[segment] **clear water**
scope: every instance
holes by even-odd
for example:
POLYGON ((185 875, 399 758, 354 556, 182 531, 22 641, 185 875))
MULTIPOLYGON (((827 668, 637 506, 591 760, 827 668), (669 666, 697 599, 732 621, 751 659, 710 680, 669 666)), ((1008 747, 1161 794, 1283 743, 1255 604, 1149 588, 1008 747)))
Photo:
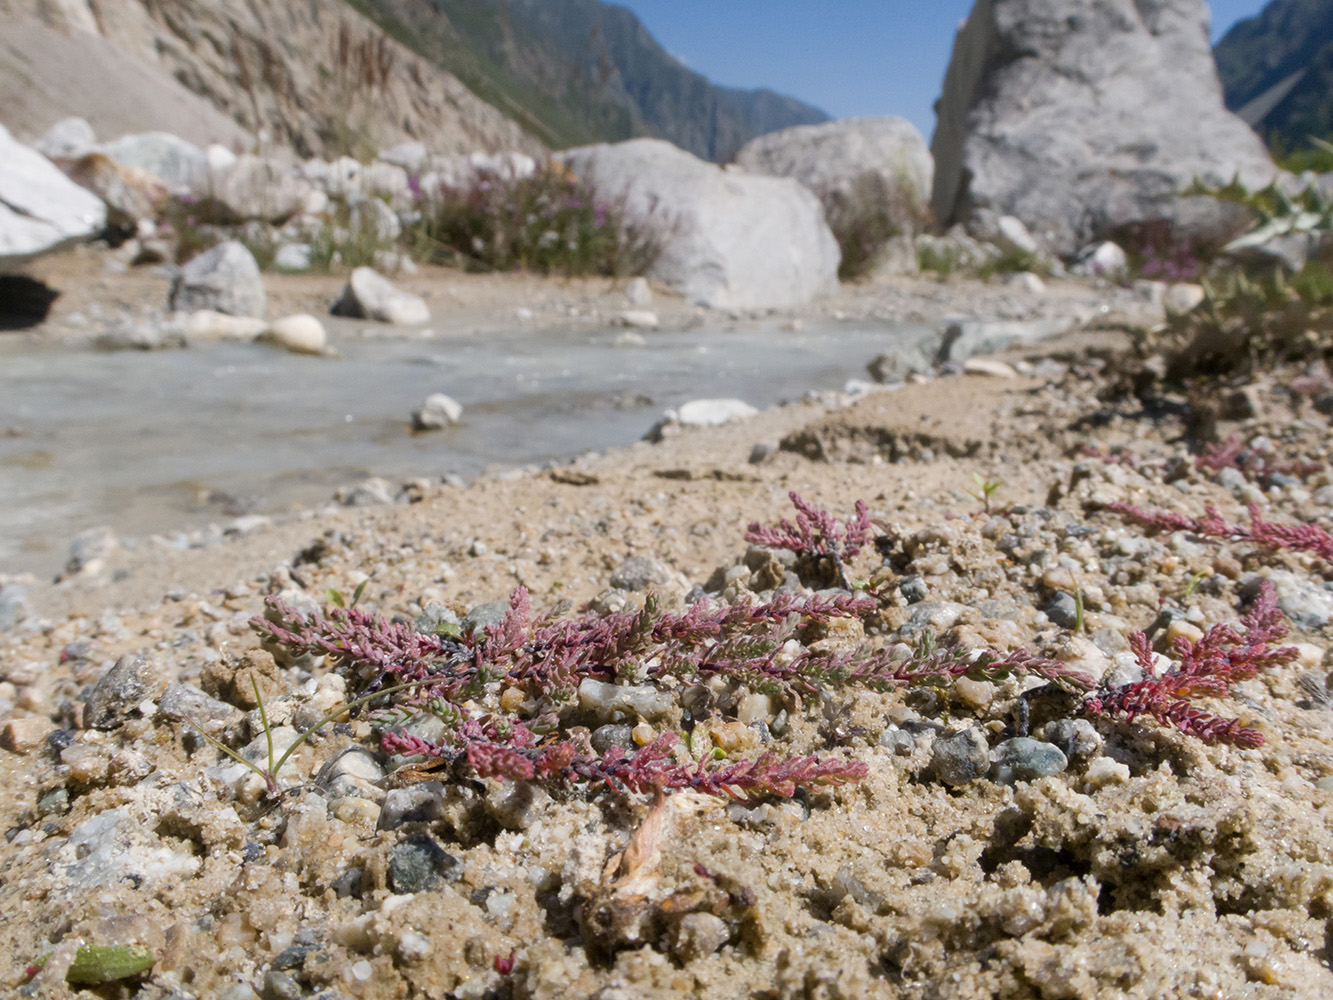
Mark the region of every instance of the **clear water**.
POLYGON ((373 474, 391 478, 474 475, 488 466, 543 462, 630 443, 644 435, 665 409, 694 398, 738 397, 762 409, 814 389, 839 388, 888 343, 921 330, 907 325, 861 326, 830 324, 787 333, 768 327, 733 332, 706 326, 684 332, 648 333, 646 347, 615 346, 616 332, 517 332, 496 336, 403 340, 364 337, 358 325, 334 320, 328 328, 340 360, 294 356, 257 345, 219 344, 174 351, 99 353, 0 337, 0 572, 55 572, 64 560, 69 539, 85 528, 106 523, 123 537, 163 533, 225 521, 230 512, 268 513, 326 502, 336 486, 373 474), (445 392, 464 404, 464 424, 432 434, 411 434, 409 414, 431 392, 445 392), (229 510, 215 495, 235 498, 229 510))

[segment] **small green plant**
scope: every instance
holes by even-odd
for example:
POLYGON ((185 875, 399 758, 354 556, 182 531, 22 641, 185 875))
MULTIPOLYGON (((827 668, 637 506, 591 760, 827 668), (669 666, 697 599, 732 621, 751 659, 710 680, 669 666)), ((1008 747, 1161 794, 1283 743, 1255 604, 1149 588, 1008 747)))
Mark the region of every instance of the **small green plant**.
POLYGON ((984 280, 994 276, 1027 272, 1042 275, 1049 275, 1051 270, 1049 263, 1039 253, 1010 249, 988 259, 979 266, 978 277, 984 280))
POLYGON ((976 490, 965 490, 967 494, 983 504, 983 512, 989 514, 991 510, 991 500, 1003 484, 1002 480, 983 476, 978 473, 973 473, 973 478, 976 485, 976 490))
POLYGON ((947 281, 954 271, 962 266, 962 255, 954 248, 939 245, 937 241, 929 241, 919 245, 917 249, 918 267, 921 272, 932 272, 942 281, 947 281))
POLYGON ((886 249, 895 238, 920 230, 926 220, 916 205, 920 199, 910 180, 904 179, 898 184, 891 183, 878 171, 866 171, 847 188, 827 191, 820 194, 826 219, 841 250, 839 279, 849 281, 865 276, 880 262, 886 249))

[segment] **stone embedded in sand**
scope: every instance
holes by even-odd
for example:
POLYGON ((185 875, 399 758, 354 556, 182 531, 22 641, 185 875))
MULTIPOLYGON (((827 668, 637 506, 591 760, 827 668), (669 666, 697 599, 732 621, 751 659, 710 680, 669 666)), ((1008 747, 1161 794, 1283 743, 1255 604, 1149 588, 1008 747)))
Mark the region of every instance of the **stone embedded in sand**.
POLYGON ((995 781, 1004 784, 1012 784, 1019 781, 1030 781, 1060 773, 1069 765, 1064 753, 1052 744, 1026 737, 1017 737, 1001 743, 995 750, 991 776, 995 781))
POLYGON ((0 746, 16 754, 24 755, 40 749, 45 745, 47 737, 56 730, 56 725, 44 716, 29 717, 9 720, 0 730, 0 746))
POLYGON ((655 586, 666 586, 675 582, 675 575, 669 566, 652 556, 634 556, 624 561, 612 574, 609 581, 612 587, 633 592, 643 591, 655 586))
POLYGON ((394 893, 407 894, 428 890, 442 881, 458 881, 462 876, 463 865, 457 858, 447 852, 434 840, 425 836, 418 836, 405 841, 393 849, 389 857, 389 880, 394 893))
POLYGON ((120 727, 129 713, 161 690, 161 671, 156 663, 141 653, 131 653, 121 657, 115 664, 97 683, 84 702, 84 724, 91 728, 107 730, 120 727))
POLYGON ((989 746, 984 735, 979 729, 970 728, 949 736, 937 738, 934 743, 930 765, 932 773, 942 783, 952 786, 961 786, 984 776, 990 768, 989 746))

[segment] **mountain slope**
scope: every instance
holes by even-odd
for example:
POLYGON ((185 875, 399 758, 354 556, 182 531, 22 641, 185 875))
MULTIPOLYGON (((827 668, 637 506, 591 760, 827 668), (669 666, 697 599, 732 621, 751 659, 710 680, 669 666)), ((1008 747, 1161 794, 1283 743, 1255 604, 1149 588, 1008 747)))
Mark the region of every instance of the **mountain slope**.
POLYGON ((477 98, 458 79, 393 40, 339 0, 61 0, 0 0, 0 121, 15 120, 22 133, 39 134, 59 116, 87 116, 102 137, 154 129, 187 131, 201 141, 234 139, 219 124, 235 123, 237 135, 261 136, 304 155, 365 154, 413 138, 442 153, 540 151, 543 145, 494 107, 477 98), (200 120, 193 129, 181 128, 182 115, 200 120), (147 84, 120 64, 138 68, 147 84), (38 50, 28 38, 43 42, 38 50))
POLYGON ((422 55, 458 76, 479 96, 502 109, 548 144, 558 147, 648 135, 665 138, 706 159, 726 161, 750 138, 768 131, 828 120, 824 113, 800 102, 768 91, 745 91, 715 86, 668 54, 630 11, 593 0, 347 0, 422 55))
POLYGON ((1214 52, 1228 105, 1270 142, 1291 150, 1308 144, 1308 136, 1326 137, 1333 133, 1333 0, 1273 0, 1259 15, 1236 24, 1218 43, 1214 52))

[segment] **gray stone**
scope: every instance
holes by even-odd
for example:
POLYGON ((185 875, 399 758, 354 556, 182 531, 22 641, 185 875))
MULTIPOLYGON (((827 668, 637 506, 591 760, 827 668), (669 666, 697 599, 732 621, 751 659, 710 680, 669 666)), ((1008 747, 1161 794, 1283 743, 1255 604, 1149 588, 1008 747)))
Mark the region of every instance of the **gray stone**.
POLYGON ((1076 598, 1066 593, 1060 592, 1054 595, 1052 599, 1043 610, 1052 623, 1062 628, 1073 629, 1079 624, 1076 598))
POLYGON ((1012 784, 1018 781, 1030 781, 1060 773, 1069 765, 1064 753, 1056 745, 1025 737, 1018 737, 1003 742, 996 748, 991 775, 994 780, 1003 784, 1012 784))
POLYGON ((169 303, 173 311, 195 312, 199 310, 210 310, 234 316, 263 318, 266 310, 266 296, 257 263, 248 249, 238 241, 227 241, 193 258, 181 270, 173 282, 169 303))
POLYGON ((40 152, 51 159, 72 159, 81 157, 90 152, 96 143, 96 136, 93 128, 87 120, 79 117, 70 117, 61 120, 49 128, 33 146, 40 152))
POLYGON ((304 995, 302 988, 293 977, 282 971, 270 969, 264 974, 261 992, 262 1000, 300 1000, 304 995))
POLYGON ((29 612, 29 604, 27 599, 28 589, 17 584, 7 584, 0 587, 0 634, 12 629, 28 617, 29 612))
POLYGON ((957 37, 938 108, 938 124, 932 144, 936 165, 932 204, 940 224, 979 223, 986 214, 1017 216, 1048 251, 1065 255, 1134 223, 1160 222, 1170 226, 1176 239, 1219 237, 1239 216, 1232 206, 1180 195, 1196 178, 1223 185, 1237 175, 1250 187, 1262 186, 1273 174, 1272 162, 1257 135, 1224 108, 1209 43, 1207 3, 1199 0, 979 0, 957 37))
POLYGON ((97 683, 85 701, 84 724, 91 728, 107 730, 119 727, 127 714, 161 691, 161 680, 157 665, 142 653, 130 653, 121 657, 97 683))
POLYGON ((662 587, 673 583, 675 575, 671 569, 660 560, 650 556, 634 556, 624 561, 612 574, 609 582, 612 587, 633 592, 644 591, 654 586, 662 587))
POLYGON ((413 429, 419 431, 439 430, 460 423, 464 407, 451 397, 443 393, 434 393, 427 397, 420 409, 413 412, 412 419, 413 429))
POLYGON ((927 585, 922 577, 918 575, 914 575, 905 578, 899 582, 899 590, 903 597, 911 604, 917 604, 926 600, 929 594, 927 585))
POLYGON ((430 312, 424 300, 417 296, 399 289, 371 268, 359 267, 352 272, 340 298, 333 308, 334 315, 365 319, 396 325, 419 325, 430 321, 430 312))
POLYGON ((120 547, 118 539, 109 527, 101 526, 85 530, 75 537, 70 543, 68 559, 65 568, 66 573, 72 575, 80 573, 94 574, 104 568, 105 560, 120 547))
POLYGON ((63 842, 57 842, 50 852, 52 872, 63 881, 62 891, 98 889, 132 879, 136 885, 164 878, 188 879, 199 869, 201 861, 189 851, 177 852, 164 845, 149 825, 125 806, 101 812, 81 822, 63 842))
MULTIPOLYGON (((1264 576, 1274 585, 1278 606, 1295 624, 1309 628, 1321 628, 1333 620, 1333 591, 1317 584, 1305 577, 1285 570, 1270 570, 1264 576)), ((1255 576, 1243 580, 1242 593, 1248 600, 1257 595, 1261 578, 1255 576)))
POLYGON ((281 271, 306 271, 312 266, 313 258, 313 247, 306 243, 286 243, 279 247, 275 254, 273 263, 275 268, 281 271))
POLYGON ((371 477, 352 486, 341 488, 335 493, 336 498, 343 506, 360 507, 390 505, 395 502, 395 490, 388 481, 380 477, 371 477))
POLYGON ((446 852, 435 840, 425 837, 416 837, 400 844, 391 851, 389 859, 389 882, 394 893, 409 894, 428 890, 443 881, 455 882, 462 878, 463 865, 457 858, 446 852))
POLYGON ((990 768, 989 748, 984 734, 979 729, 969 728, 953 735, 936 739, 932 749, 931 770, 938 781, 951 786, 961 786, 982 777, 990 768))
POLYGON ((1104 241, 1085 248, 1078 253, 1072 270, 1074 274, 1085 277, 1101 278, 1114 282, 1123 281, 1128 273, 1128 257, 1124 250, 1114 242, 1104 241))
POLYGON ((397 215, 386 203, 378 198, 369 198, 355 204, 349 212, 348 226, 353 233, 368 238, 373 237, 376 243, 385 244, 398 239, 402 232, 402 227, 397 215))
POLYGON ((1085 719, 1059 719, 1046 723, 1037 734, 1044 742, 1055 745, 1070 761, 1091 758, 1099 752, 1103 744, 1103 739, 1091 722, 1085 719))
POLYGON ((58 250, 96 235, 106 223, 106 207, 100 198, 71 181, 42 154, 14 140, 6 129, 0 124, 0 273, 4 273, 37 256, 58 250))
POLYGON ((407 824, 420 823, 432 823, 442 818, 445 813, 443 802, 444 785, 437 781, 428 781, 389 790, 383 801, 377 827, 380 831, 390 831, 407 824))
POLYGON ((944 334, 937 359, 942 362, 962 362, 976 355, 997 353, 1013 346, 1035 343, 1067 332, 1079 323, 1076 317, 1057 317, 1027 321, 998 321, 960 320, 949 324, 944 334))
POLYGON ((207 154, 197 146, 166 132, 152 132, 125 136, 113 141, 102 144, 95 149, 120 165, 142 169, 162 179, 177 193, 207 194, 210 178, 207 154))
POLYGON ((211 733, 240 719, 244 713, 227 703, 214 698, 194 686, 181 683, 173 683, 168 686, 158 703, 158 712, 166 717, 182 719, 211 733))
POLYGON ((628 221, 657 232, 662 246, 647 275, 675 288, 690 302, 716 308, 759 308, 795 305, 836 290, 840 253, 817 198, 806 188, 789 178, 763 177, 719 169, 662 140, 638 139, 616 144, 584 147, 560 154, 579 176, 590 179, 600 199, 622 203, 628 221))
POLYGON ((895 383, 904 382, 910 374, 924 374, 933 370, 935 359, 939 351, 941 340, 940 334, 933 332, 907 337, 887 348, 867 364, 867 371, 877 383, 895 383))
POLYGON ((414 622, 414 627, 418 632, 427 633, 443 633, 447 634, 461 631, 462 626, 459 618, 452 610, 442 605, 434 603, 428 603, 414 622))
POLYGON ((671 946, 672 953, 682 964, 712 955, 730 940, 730 930, 726 922, 716 915, 706 913, 690 913, 679 919, 671 946))
POLYGON ((529 781, 501 781, 489 786, 484 801, 487 814, 505 829, 515 831, 526 830, 535 823, 550 800, 549 794, 537 784, 529 781))
POLYGON ((251 220, 279 224, 300 213, 313 187, 294 167, 274 159, 244 154, 222 167, 210 171, 207 200, 200 205, 201 213, 216 222, 232 225, 251 220))
POLYGON ((604 754, 614 746, 629 751, 636 749, 633 739, 633 725, 622 723, 613 723, 601 726, 592 732, 591 741, 594 749, 600 754, 604 754))
POLYGON ((626 298, 630 304, 639 307, 649 306, 653 301, 653 294, 647 278, 640 276, 632 279, 628 284, 625 291, 626 298))
POLYGON ((480 604, 470 609, 462 621, 464 633, 479 632, 488 626, 502 624, 509 613, 510 607, 508 602, 498 600, 480 604))
POLYGON ((916 256, 910 241, 926 223, 934 169, 933 160, 919 129, 903 118, 889 116, 854 118, 791 128, 763 135, 747 143, 737 154, 737 164, 753 173, 795 179, 812 191, 821 202, 834 232, 863 231, 884 222, 906 240, 907 254, 881 253, 874 269, 881 273, 916 273, 916 256))

